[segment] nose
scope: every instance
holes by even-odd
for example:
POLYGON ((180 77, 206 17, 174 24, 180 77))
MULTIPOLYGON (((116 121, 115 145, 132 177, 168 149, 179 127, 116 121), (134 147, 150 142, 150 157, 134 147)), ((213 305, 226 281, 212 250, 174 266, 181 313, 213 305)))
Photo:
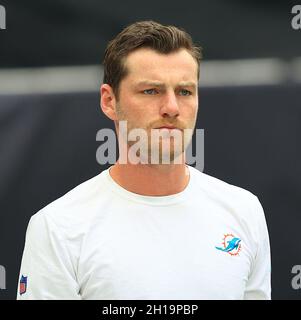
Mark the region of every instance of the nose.
POLYGON ((179 115, 179 107, 176 95, 175 95, 174 91, 168 91, 170 92, 166 92, 160 111, 160 115, 163 117, 175 117, 179 115))

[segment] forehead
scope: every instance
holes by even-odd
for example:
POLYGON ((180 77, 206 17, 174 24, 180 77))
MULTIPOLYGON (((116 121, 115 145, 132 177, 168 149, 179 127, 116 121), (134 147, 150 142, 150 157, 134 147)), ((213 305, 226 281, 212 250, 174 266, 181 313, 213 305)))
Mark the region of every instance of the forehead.
POLYGON ((126 80, 130 81, 137 81, 140 79, 145 79, 167 81, 171 80, 174 81, 197 81, 197 74, 198 66, 196 61, 186 49, 181 49, 175 52, 164 54, 155 51, 155 50, 147 48, 139 48, 128 55, 125 60, 125 65, 127 69, 128 73, 126 80))

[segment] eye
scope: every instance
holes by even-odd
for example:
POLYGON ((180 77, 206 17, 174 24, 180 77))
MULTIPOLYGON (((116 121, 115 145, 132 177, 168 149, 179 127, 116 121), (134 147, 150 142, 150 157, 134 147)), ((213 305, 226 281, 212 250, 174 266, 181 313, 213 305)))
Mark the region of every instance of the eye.
POLYGON ((193 93, 190 91, 185 89, 181 89, 180 91, 180 95, 187 96, 191 95, 193 93))
POLYGON ((148 95, 152 95, 156 94, 156 90, 154 89, 145 89, 147 90, 143 90, 143 93, 148 95))

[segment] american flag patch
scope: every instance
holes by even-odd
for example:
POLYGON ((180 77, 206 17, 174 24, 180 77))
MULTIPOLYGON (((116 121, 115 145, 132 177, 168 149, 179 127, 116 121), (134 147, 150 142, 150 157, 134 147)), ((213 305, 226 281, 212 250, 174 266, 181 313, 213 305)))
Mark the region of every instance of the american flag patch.
POLYGON ((25 292, 26 294, 27 286, 27 277, 26 277, 22 275, 21 280, 20 278, 19 291, 20 295, 24 294, 25 292))

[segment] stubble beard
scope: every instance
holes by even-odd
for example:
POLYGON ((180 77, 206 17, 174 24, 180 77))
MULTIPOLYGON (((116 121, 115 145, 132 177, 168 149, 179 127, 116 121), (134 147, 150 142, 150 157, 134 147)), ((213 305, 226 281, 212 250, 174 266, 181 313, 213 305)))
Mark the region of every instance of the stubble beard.
POLYGON ((126 143, 127 147, 127 153, 140 139, 143 146, 141 153, 141 149, 137 149, 136 156, 141 159, 141 163, 150 164, 155 161, 155 164, 185 163, 185 151, 191 141, 196 121, 194 120, 186 130, 177 131, 174 138, 173 136, 159 137, 159 141, 156 136, 158 129, 154 129, 150 127, 144 128, 138 127, 130 122, 127 115, 119 105, 117 105, 116 111, 118 118, 117 122, 122 121, 127 121, 127 129, 126 136, 118 137, 118 139, 122 139, 123 143, 126 143), (134 141, 128 140, 129 133, 136 129, 143 129, 147 134, 147 140, 143 137, 134 141))

